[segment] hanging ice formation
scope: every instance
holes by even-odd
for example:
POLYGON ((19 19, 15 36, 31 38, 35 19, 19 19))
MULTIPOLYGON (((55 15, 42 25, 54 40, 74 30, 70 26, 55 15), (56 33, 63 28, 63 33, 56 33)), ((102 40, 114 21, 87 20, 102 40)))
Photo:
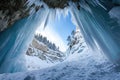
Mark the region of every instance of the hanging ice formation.
POLYGON ((34 33, 36 29, 42 22, 43 21, 45 20, 48 13, 48 12, 47 8, 42 8, 37 12, 34 11, 36 10, 31 10, 30 16, 18 21, 12 26, 5 31, 0 33, 0 73, 10 72, 14 72, 19 71, 26 70, 24 65, 25 63, 24 56, 23 56, 25 53, 27 49, 27 48, 31 41, 33 37, 34 33))
MULTIPOLYGON (((94 50, 103 51, 103 53, 107 55, 111 61, 112 61, 115 63, 120 64, 119 59, 120 61, 120 44, 119 40, 120 34, 119 36, 120 30, 120 26, 118 26, 115 22, 111 23, 111 18, 110 20, 107 10, 106 12, 106 7, 104 7, 99 1, 101 0, 80 0, 79 2, 75 3, 69 2, 69 8, 67 7, 62 10, 60 9, 49 9, 44 3, 40 1, 34 0, 28 0, 31 2, 28 4, 32 4, 34 1, 38 1, 36 3, 36 5, 40 5, 41 7, 36 13, 34 9, 30 11, 32 12, 31 13, 30 16, 20 20, 16 22, 13 26, 9 27, 6 31, 2 32, 0 32, 0 73, 10 72, 14 72, 19 71, 26 70, 24 64, 24 56, 23 56, 26 51, 28 46, 32 39, 35 31, 39 25, 41 25, 46 26, 47 22, 54 19, 58 14, 58 18, 61 13, 65 14, 68 13, 68 9, 69 10, 72 16, 73 22, 75 25, 80 27, 82 35, 83 35, 88 46, 94 50)), ((70 1, 72 0, 67 0, 70 1)), ((74 0, 77 1, 79 0, 74 0)))
POLYGON ((110 18, 106 9, 103 5, 99 3, 99 0, 93 0, 87 1, 81 0, 79 4, 77 4, 78 7, 80 4, 80 10, 76 7, 76 4, 72 3, 70 3, 71 7, 71 13, 73 17, 73 19, 76 25, 78 25, 80 28, 81 32, 83 35, 89 47, 96 51, 101 51, 106 55, 107 55, 108 58, 115 63, 120 64, 120 46, 119 39, 120 27, 114 20, 110 19, 110 18))
MULTIPOLYGON (((60 17, 61 13, 63 13, 65 11, 67 12, 66 8, 63 10, 59 9, 53 10, 55 9, 49 9, 47 5, 46 5, 41 1, 28 0, 30 1, 28 5, 29 6, 31 6, 34 2, 35 4, 36 5, 41 6, 39 10, 36 12, 35 8, 31 9, 30 16, 25 18, 18 21, 12 26, 6 30, 2 32, 0 32, 0 73, 16 72, 20 71, 24 71, 26 70, 25 66, 25 62, 24 55, 25 54, 28 47, 33 38, 35 32, 38 27, 40 26, 44 28, 47 24, 47 22, 55 19, 55 18, 57 14, 58 18, 60 17)), ((65 12, 64 14, 66 14, 65 12)))

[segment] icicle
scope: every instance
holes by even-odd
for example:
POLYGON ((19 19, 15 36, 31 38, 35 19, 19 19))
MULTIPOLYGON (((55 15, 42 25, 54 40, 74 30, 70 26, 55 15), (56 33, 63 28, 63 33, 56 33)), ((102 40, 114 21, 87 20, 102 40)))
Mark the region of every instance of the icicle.
POLYGON ((27 48, 31 42, 35 32, 37 28, 42 22, 46 15, 46 13, 48 10, 44 8, 41 8, 38 12, 34 13, 34 9, 30 16, 21 20, 20 20, 17 22, 15 24, 5 31, 0 33, 0 73, 12 72, 23 71, 21 70, 26 70, 25 66, 24 63, 25 65, 24 55, 26 52, 27 48))
POLYGON ((79 11, 74 3, 70 3, 71 9, 71 14, 74 19, 77 23, 77 26, 78 24, 81 30, 81 34, 82 33, 85 39, 87 44, 94 50, 99 50, 100 48, 104 53, 105 54, 109 57, 110 61, 111 60, 115 63, 119 63, 120 57, 119 58, 120 54, 120 50, 119 47, 115 41, 113 36, 112 36, 113 34, 111 33, 110 26, 105 20, 109 19, 109 17, 107 13, 103 8, 99 7, 94 7, 94 6, 89 4, 90 8, 92 12, 92 14, 89 12, 85 10, 87 9, 82 8, 81 7, 79 11), (98 49, 98 45, 99 45, 99 49, 98 49))
POLYGON ((44 25, 43 27, 45 30, 45 26, 46 27, 49 20, 49 10, 48 13, 47 12, 46 17, 44 21, 44 25))

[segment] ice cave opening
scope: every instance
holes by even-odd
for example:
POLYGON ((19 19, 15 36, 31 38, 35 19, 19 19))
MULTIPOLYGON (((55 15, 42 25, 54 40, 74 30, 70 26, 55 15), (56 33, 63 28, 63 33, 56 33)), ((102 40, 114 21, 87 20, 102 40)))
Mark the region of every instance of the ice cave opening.
MULTIPOLYGON (((33 49, 31 45, 31 41, 35 47, 42 49, 35 43, 40 43, 35 40, 35 38, 33 41, 34 35, 34 34, 40 25, 44 28, 47 28, 47 24, 49 24, 49 22, 54 21, 56 17, 60 18, 61 16, 59 15, 63 14, 65 16, 69 14, 71 15, 71 19, 76 28, 76 34, 74 36, 78 35, 77 36, 74 41, 69 43, 69 46, 68 51, 66 56, 68 56, 70 52, 71 54, 76 53, 81 53, 85 47, 86 46, 91 50, 95 52, 95 53, 99 53, 100 52, 107 56, 108 59, 115 64, 118 65, 120 64, 120 48, 119 36, 120 28, 119 20, 110 10, 111 8, 112 7, 104 3, 108 2, 107 1, 103 2, 104 4, 101 4, 99 0, 89 0, 91 1, 85 0, 74 0, 70 1, 66 0, 60 4, 58 0, 57 4, 58 5, 54 4, 54 0, 52 2, 48 2, 45 0, 39 1, 35 0, 27 0, 30 2, 25 5, 27 5, 27 9, 23 11, 21 10, 21 14, 23 14, 24 13, 26 15, 19 15, 23 18, 19 19, 18 18, 20 11, 13 13, 18 15, 14 16, 10 13, 12 13, 12 8, 8 13, 8 14, 13 16, 5 17, 4 14, 7 14, 7 11, 0 12, 1 16, 4 16, 0 18, 1 19, 6 18, 6 23, 8 20, 8 24, 4 23, 5 25, 4 29, 0 27, 0 73, 12 73, 22 71, 26 71, 25 58, 25 53, 29 55, 32 55, 28 52, 33 52, 33 49), (24 12, 24 11, 28 12, 29 12, 29 17, 27 13, 26 14, 24 12), (80 40, 76 41, 77 37, 80 40), (78 45, 74 45, 72 44, 77 44, 78 42, 78 45), (14 24, 12 22, 16 21, 14 24), (11 27, 6 27, 8 26, 10 26, 11 27)), ((38 56, 42 59, 46 59, 45 58, 42 54, 38 56)), ((46 47, 45 45, 43 51, 46 52, 47 49, 45 47, 46 47)), ((39 34, 34 37, 38 38, 39 34)), ((64 56, 62 55, 61 55, 57 54, 57 56, 64 56)), ((116 4, 115 4, 111 6, 116 6, 116 4)), ((57 47, 53 49, 57 50, 57 47)), ((29 67, 28 65, 29 69, 31 69, 30 65, 29 67)), ((41 52, 37 50, 36 50, 34 51, 41 52)), ((4 8, 2 9, 6 8, 2 5, 4 8)), ((22 8, 26 7, 26 6, 22 7, 22 8)), ((69 29, 68 27, 66 30, 69 29)), ((16 7, 15 10, 17 10, 16 7)), ((67 39, 70 40, 70 38, 67 39)), ((34 54, 37 55, 39 54, 34 54)), ((78 56, 77 54, 76 57, 78 56)))
POLYGON ((76 44, 80 44, 81 43, 79 46, 81 49, 79 49, 79 52, 83 52, 81 51, 86 47, 81 44, 84 43, 85 43, 83 39, 82 35, 80 35, 80 31, 78 26, 77 28, 72 22, 70 13, 69 12, 65 15, 64 14, 60 14, 53 20, 49 19, 51 20, 47 22, 46 26, 45 27, 43 22, 37 29, 34 34, 34 39, 33 37, 32 43, 30 43, 29 47, 25 55, 26 63, 25 63, 28 70, 39 70, 53 66, 56 66, 54 65, 59 64, 67 59, 69 55, 73 54, 75 52, 71 51, 72 47, 76 44), (83 48, 81 48, 82 46, 83 48))

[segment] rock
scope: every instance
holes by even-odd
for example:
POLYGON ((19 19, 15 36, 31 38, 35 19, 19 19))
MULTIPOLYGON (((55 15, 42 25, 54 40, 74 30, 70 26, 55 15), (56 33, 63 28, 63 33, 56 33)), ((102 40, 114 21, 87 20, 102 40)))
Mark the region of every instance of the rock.
POLYGON ((28 16, 29 12, 28 11, 29 7, 28 9, 26 5, 27 0, 0 0, 0 32, 12 25, 18 20, 24 18, 26 16, 28 16))
POLYGON ((56 62, 60 62, 64 60, 65 56, 65 54, 60 51, 56 50, 53 50, 51 49, 46 45, 42 42, 40 42, 36 39, 34 38, 28 49, 26 53, 26 55, 33 56, 35 56, 42 60, 46 61, 47 63, 48 61, 53 63, 56 62))
MULTIPOLYGON (((70 0, 42 0, 51 8, 61 8, 62 9, 68 6, 69 6, 68 3, 70 0)), ((72 0, 72 2, 79 2, 79 0, 72 0)))
POLYGON ((42 50, 43 52, 47 52, 48 50, 47 46, 39 43, 38 41, 34 39, 32 42, 33 47, 37 48, 38 50, 42 50))

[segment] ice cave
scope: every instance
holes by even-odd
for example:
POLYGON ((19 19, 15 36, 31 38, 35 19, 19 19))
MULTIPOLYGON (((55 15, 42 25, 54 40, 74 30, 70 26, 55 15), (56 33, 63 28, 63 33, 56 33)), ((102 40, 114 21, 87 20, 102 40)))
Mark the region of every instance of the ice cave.
POLYGON ((1 0, 0 3, 0 80, 120 80, 120 0, 1 0), (68 35, 67 42, 67 47, 63 46, 65 40, 61 39, 52 29, 56 29, 59 35, 63 36, 64 38, 68 35), (47 32, 38 32, 44 30, 47 32), (68 36, 69 32, 70 36, 68 36), (52 36, 49 35, 52 34, 52 36))

